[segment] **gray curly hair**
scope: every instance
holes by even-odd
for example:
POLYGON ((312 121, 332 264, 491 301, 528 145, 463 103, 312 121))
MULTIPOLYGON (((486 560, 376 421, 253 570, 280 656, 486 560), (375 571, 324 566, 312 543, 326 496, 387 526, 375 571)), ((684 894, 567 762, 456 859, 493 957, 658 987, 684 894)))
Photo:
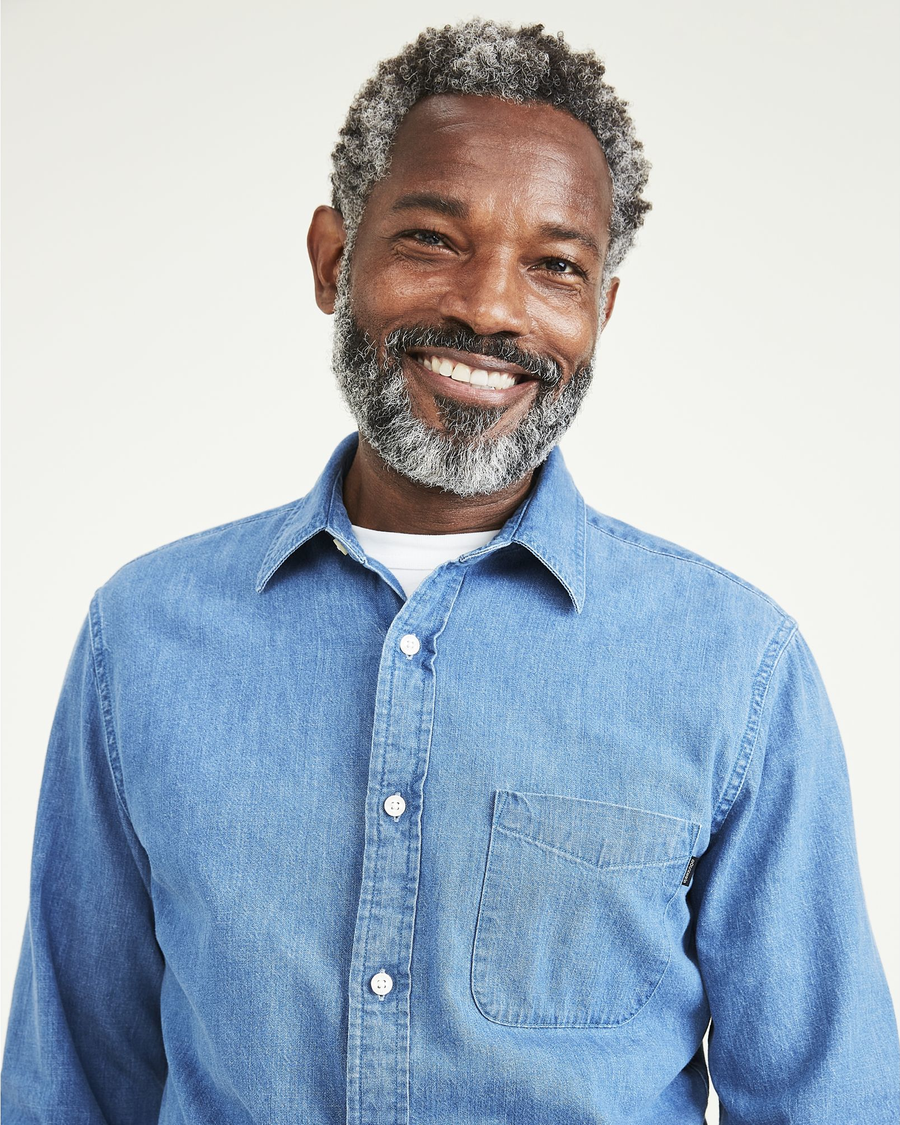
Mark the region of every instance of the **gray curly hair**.
POLYGON ((627 111, 627 105, 603 79, 606 67, 592 51, 575 52, 564 42, 563 35, 544 34, 542 24, 518 28, 477 18, 439 29, 428 28, 394 57, 381 62, 372 78, 364 85, 352 103, 332 155, 332 203, 343 216, 347 238, 345 261, 350 253, 368 196, 375 184, 388 173, 393 139, 407 112, 423 97, 438 94, 488 95, 517 103, 544 102, 562 109, 590 127, 603 149, 612 178, 613 198, 608 251, 602 274, 608 279, 629 250, 651 204, 640 197, 651 169, 627 111))

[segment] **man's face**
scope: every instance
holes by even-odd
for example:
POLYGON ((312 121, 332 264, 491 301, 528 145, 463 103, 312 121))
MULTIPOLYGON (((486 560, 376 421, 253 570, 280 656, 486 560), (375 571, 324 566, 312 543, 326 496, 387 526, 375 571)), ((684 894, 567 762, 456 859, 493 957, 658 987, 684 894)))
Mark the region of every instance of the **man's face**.
POLYGON ((600 328, 611 310, 617 282, 602 291, 602 268, 608 242, 612 186, 602 149, 589 129, 566 113, 546 105, 519 106, 498 99, 449 95, 427 98, 412 108, 396 135, 389 174, 372 190, 358 230, 348 269, 341 269, 336 300, 335 371, 362 433, 389 465, 413 480, 461 495, 492 493, 519 481, 541 463, 573 419, 591 379, 591 361, 600 328))

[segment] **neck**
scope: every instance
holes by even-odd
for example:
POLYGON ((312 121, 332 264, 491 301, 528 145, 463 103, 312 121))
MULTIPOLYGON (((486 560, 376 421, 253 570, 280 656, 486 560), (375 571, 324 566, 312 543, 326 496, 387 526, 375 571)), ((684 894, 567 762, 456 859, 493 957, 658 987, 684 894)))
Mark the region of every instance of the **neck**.
POLYGON ((417 484, 390 468, 360 434, 358 448, 343 483, 343 500, 351 523, 374 530, 415 534, 449 534, 491 530, 501 527, 517 507, 532 485, 533 473, 505 489, 484 496, 460 497, 437 488, 417 484))

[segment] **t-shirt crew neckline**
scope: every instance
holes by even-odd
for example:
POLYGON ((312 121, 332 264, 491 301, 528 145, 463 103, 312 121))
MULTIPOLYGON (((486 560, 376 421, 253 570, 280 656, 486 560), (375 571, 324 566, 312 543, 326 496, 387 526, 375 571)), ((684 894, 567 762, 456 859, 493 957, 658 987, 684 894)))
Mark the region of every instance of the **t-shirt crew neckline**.
POLYGON ((487 544, 498 534, 501 528, 476 532, 441 534, 421 534, 379 531, 351 524, 352 530, 366 555, 377 560, 396 576, 408 598, 429 573, 445 563, 487 544))

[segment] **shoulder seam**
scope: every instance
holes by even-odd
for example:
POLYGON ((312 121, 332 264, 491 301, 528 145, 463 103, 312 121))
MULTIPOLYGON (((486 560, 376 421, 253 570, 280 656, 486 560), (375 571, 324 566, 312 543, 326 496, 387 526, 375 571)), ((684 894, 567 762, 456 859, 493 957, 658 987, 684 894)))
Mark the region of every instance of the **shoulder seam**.
POLYGON ((710 837, 719 831, 741 792, 754 755, 759 735, 760 721, 774 673, 784 653, 798 631, 797 623, 793 618, 785 616, 773 635, 764 653, 754 678, 748 719, 739 747, 737 758, 711 818, 710 837))
POLYGON ((745 580, 712 562, 699 557, 694 557, 671 550, 652 547, 626 538, 599 524, 589 514, 588 521, 599 533, 624 544, 649 553, 671 558, 705 568, 741 587, 766 603, 784 618, 788 617, 783 609, 769 596, 745 580))

